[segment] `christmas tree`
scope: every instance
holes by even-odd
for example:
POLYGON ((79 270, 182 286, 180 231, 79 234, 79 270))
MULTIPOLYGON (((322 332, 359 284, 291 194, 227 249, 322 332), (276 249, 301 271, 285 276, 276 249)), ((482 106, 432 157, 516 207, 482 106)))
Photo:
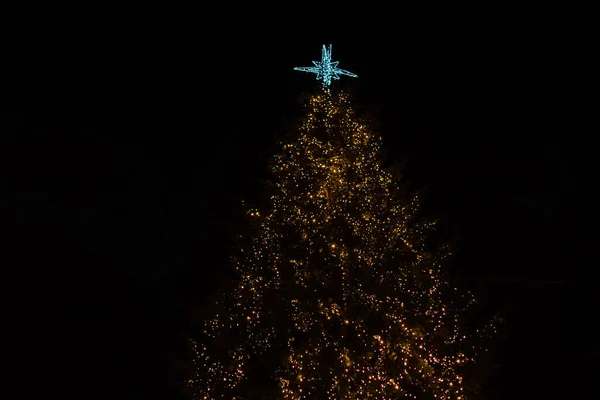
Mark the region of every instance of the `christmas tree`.
POLYGON ((196 399, 466 399, 471 392, 473 371, 484 348, 482 344, 495 328, 493 323, 468 328, 464 319, 475 304, 474 296, 449 284, 442 268, 451 251, 443 245, 430 250, 427 239, 436 222, 422 217, 420 193, 407 193, 395 170, 383 168, 382 139, 354 109, 346 91, 331 91, 329 84, 340 70, 331 69, 330 53, 323 47, 324 62, 310 69, 327 84, 306 100, 306 114, 296 133, 282 142, 280 152, 273 157, 270 167, 272 173, 264 206, 245 209, 249 230, 241 235, 232 260, 237 276, 233 287, 214 302, 212 315, 205 319, 198 334, 191 342, 194 354, 194 370, 187 384, 196 399))

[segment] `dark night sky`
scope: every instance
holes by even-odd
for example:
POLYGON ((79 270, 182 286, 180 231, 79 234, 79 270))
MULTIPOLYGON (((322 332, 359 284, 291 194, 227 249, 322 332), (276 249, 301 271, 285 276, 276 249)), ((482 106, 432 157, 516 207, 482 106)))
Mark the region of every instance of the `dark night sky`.
POLYGON ((6 231, 5 276, 15 339, 15 369, 27 388, 32 386, 23 376, 38 375, 66 397, 175 398, 175 392, 169 385, 168 354, 178 352, 178 340, 187 323, 181 307, 193 305, 216 286, 225 261, 226 237, 222 227, 240 196, 253 196, 265 174, 266 157, 273 151, 277 132, 298 113, 296 96, 315 87, 314 76, 291 70, 320 58, 320 45, 333 42, 333 59, 360 78, 342 78, 338 85, 351 88, 358 102, 377 116, 390 160, 408 158, 406 176, 417 187, 430 186, 426 211, 440 218, 442 233, 459 241, 456 263, 464 279, 476 285, 487 278, 491 302, 509 311, 502 365, 494 386, 502 398, 578 397, 591 387, 591 372, 598 365, 597 324, 591 291, 597 284, 592 278, 590 254, 593 244, 589 231, 592 149, 579 125, 583 109, 575 111, 568 62, 579 55, 557 23, 547 27, 531 24, 531 20, 502 22, 485 19, 466 25, 458 21, 404 20, 380 33, 376 23, 319 28, 301 24, 225 23, 218 29, 197 28, 207 17, 200 22, 139 22, 140 27, 104 28, 79 37, 68 30, 57 38, 38 37, 26 68, 31 80, 23 91, 40 105, 2 115, 0 203, 6 231))

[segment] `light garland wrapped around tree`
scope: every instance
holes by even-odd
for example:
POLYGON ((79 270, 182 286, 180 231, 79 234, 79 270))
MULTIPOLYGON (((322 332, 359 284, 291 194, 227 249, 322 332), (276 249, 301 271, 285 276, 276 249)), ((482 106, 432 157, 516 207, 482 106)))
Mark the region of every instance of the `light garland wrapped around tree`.
POLYGON ((346 93, 324 88, 309 99, 305 118, 294 138, 285 142, 271 164, 272 178, 268 204, 261 209, 247 209, 251 229, 241 238, 239 250, 232 258, 239 278, 234 289, 220 298, 214 315, 206 321, 199 337, 192 341, 195 354, 195 370, 189 384, 198 399, 439 399, 465 399, 469 392, 469 374, 483 349, 479 343, 495 330, 493 322, 480 329, 466 329, 463 318, 476 302, 471 294, 454 288, 444 278, 442 268, 450 250, 444 247, 431 251, 425 245, 427 234, 434 229, 435 222, 420 218, 420 194, 405 194, 392 172, 382 167, 381 149, 382 139, 356 114, 346 93))

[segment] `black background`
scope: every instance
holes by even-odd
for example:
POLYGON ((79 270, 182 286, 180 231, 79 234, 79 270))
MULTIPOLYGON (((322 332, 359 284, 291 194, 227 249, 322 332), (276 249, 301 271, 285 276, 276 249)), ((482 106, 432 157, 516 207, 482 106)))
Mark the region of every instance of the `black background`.
POLYGON ((110 13, 110 18, 83 17, 31 31, 22 27, 13 36, 27 40, 19 46, 19 92, 28 103, 2 115, 0 150, 3 228, 3 269, 9 334, 8 353, 15 356, 11 371, 23 396, 33 390, 76 398, 177 398, 171 357, 181 351, 181 336, 188 324, 184 308, 196 305, 217 286, 226 261, 227 239, 222 223, 232 217, 236 201, 256 194, 278 134, 299 112, 297 97, 316 88, 314 75, 292 70, 320 58, 321 45, 333 43, 333 59, 360 76, 333 83, 351 89, 357 101, 377 117, 390 161, 408 159, 405 175, 416 187, 429 186, 426 212, 441 219, 441 232, 459 243, 455 265, 467 283, 488 285, 488 301, 508 312, 500 367, 490 389, 500 398, 574 397, 588 392, 598 363, 597 316, 592 291, 596 287, 590 255, 595 242, 591 233, 595 132, 581 124, 590 107, 585 105, 586 81, 580 77, 589 56, 578 44, 587 27, 558 14, 465 10, 461 17, 378 9, 353 9, 354 18, 325 12, 314 5, 296 5, 308 15, 302 19, 293 8, 275 19, 269 9, 244 11, 235 6, 235 20, 222 10, 175 11, 143 10, 110 13))

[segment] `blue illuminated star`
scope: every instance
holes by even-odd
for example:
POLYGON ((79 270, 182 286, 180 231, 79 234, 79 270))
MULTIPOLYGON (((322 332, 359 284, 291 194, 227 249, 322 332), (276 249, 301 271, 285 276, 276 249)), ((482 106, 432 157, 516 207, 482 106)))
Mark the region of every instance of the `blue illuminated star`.
POLYGON ((322 48, 322 58, 320 62, 316 61, 312 61, 315 67, 295 67, 294 70, 315 73, 317 76, 317 80, 321 80, 324 88, 328 88, 330 86, 332 78, 338 80, 340 79, 339 75, 344 75, 352 77, 357 77, 357 75, 345 70, 337 68, 339 61, 333 62, 331 60, 331 43, 328 51, 324 44, 322 48))

